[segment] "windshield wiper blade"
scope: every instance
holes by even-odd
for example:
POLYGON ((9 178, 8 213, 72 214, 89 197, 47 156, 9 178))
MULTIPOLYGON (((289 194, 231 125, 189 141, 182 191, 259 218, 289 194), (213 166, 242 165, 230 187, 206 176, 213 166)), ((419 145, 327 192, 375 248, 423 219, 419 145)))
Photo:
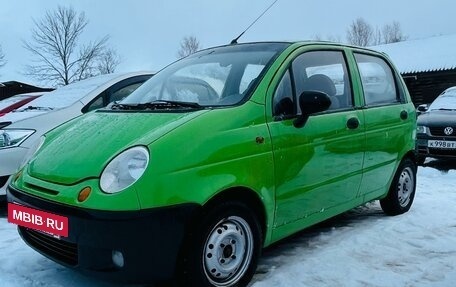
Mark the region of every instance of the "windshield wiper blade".
POLYGON ((27 107, 16 111, 20 111, 35 110, 51 110, 55 109, 51 107, 47 107, 33 106, 29 106, 27 107))
POLYGON ((133 105, 125 104, 115 103, 107 107, 113 110, 119 109, 120 110, 128 110, 137 109, 141 109, 143 108, 138 108, 138 105, 133 105))
POLYGON ((203 108, 202 106, 195 102, 186 102, 180 101, 162 100, 157 100, 149 103, 146 103, 146 105, 162 105, 164 104, 168 106, 189 107, 187 108, 203 108))
POLYGON ((113 110, 119 109, 120 110, 131 110, 160 109, 186 108, 195 109, 200 109, 204 108, 204 107, 195 102, 185 102, 165 100, 157 100, 148 103, 130 104, 115 103, 109 107, 113 110))

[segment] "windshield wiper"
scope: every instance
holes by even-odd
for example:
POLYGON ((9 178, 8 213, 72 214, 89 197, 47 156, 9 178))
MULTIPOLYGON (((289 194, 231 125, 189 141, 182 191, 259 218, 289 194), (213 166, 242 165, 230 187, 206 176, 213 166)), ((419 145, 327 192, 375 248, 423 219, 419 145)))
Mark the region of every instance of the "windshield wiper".
POLYGON ((454 111, 455 109, 441 108, 437 109, 439 110, 446 111, 454 111))
POLYGON ((133 110, 138 110, 153 109, 151 110, 160 109, 184 108, 197 109, 202 109, 202 106, 195 102, 183 102, 179 101, 161 100, 157 100, 148 103, 130 104, 125 104, 117 103, 112 105, 110 109, 133 110))
POLYGON ((151 102, 146 104, 149 105, 162 105, 164 104, 170 106, 186 107, 191 108, 203 108, 202 106, 195 102, 184 102, 180 101, 162 100, 158 100, 151 102))
POLYGON ((138 105, 131 105, 125 104, 115 103, 113 104, 106 107, 106 108, 114 110, 122 110, 139 109, 137 106, 138 105))
POLYGON ((45 107, 33 106, 29 106, 27 107, 16 111, 20 111, 35 110, 52 110, 55 108, 49 107, 45 107))

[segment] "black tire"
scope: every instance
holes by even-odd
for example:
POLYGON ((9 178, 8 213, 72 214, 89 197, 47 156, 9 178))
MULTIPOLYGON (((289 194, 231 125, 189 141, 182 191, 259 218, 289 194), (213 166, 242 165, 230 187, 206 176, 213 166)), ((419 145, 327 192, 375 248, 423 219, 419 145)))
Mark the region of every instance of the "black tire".
POLYGON ((380 200, 380 204, 384 212, 389 215, 398 215, 407 212, 410 208, 413 202, 415 194, 416 186, 416 172, 417 168, 415 162, 408 158, 403 160, 399 166, 391 184, 388 194, 385 198, 380 200))
POLYGON ((183 253, 184 257, 183 265, 178 275, 179 286, 217 287, 246 286, 254 275, 261 252, 262 242, 262 231, 256 216, 248 206, 240 202, 228 201, 217 205, 202 214, 199 221, 195 223, 192 229, 192 233, 189 237, 183 253))

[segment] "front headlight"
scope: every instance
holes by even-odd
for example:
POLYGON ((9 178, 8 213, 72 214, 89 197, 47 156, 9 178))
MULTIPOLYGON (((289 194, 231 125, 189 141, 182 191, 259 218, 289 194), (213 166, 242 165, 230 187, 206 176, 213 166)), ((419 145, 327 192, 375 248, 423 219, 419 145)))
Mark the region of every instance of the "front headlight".
POLYGON ((0 149, 14 147, 18 146, 35 132, 34 130, 9 129, 4 129, 0 130, 0 149))
POLYGON ((425 134, 427 130, 427 127, 425 126, 417 126, 417 133, 420 134, 425 134))
POLYGON ((133 184, 142 176, 148 164, 149 158, 149 154, 148 149, 142 146, 138 146, 131 148, 124 151, 118 155, 106 166, 101 175, 100 182, 100 186, 102 191, 109 194, 120 192, 133 184))

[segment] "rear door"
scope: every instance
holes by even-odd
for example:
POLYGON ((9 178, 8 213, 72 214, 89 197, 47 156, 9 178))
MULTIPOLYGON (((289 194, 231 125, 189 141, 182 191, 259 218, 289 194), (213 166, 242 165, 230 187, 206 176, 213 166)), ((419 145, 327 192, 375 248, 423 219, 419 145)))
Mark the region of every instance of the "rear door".
POLYGON ((363 108, 366 133, 366 152, 363 166, 364 172, 360 190, 360 195, 372 194, 376 195, 385 193, 389 186, 389 183, 402 156, 407 149, 413 132, 409 129, 414 128, 411 122, 414 115, 410 108, 406 103, 405 96, 403 88, 399 84, 398 76, 387 61, 381 56, 364 52, 356 52, 353 54, 358 66, 364 101, 364 108, 363 108))
POLYGON ((273 117, 268 124, 272 138, 275 170, 276 204, 276 227, 302 219, 330 208, 348 202, 356 197, 361 180, 362 165, 364 153, 364 124, 362 120, 362 111, 355 109, 351 83, 344 50, 329 50, 303 51, 290 58, 279 73, 277 83, 271 87, 273 92, 271 107, 273 117), (304 90, 318 90, 329 94, 333 104, 327 111, 310 116, 303 128, 297 128, 292 124, 300 110, 296 102, 298 97, 304 90))

